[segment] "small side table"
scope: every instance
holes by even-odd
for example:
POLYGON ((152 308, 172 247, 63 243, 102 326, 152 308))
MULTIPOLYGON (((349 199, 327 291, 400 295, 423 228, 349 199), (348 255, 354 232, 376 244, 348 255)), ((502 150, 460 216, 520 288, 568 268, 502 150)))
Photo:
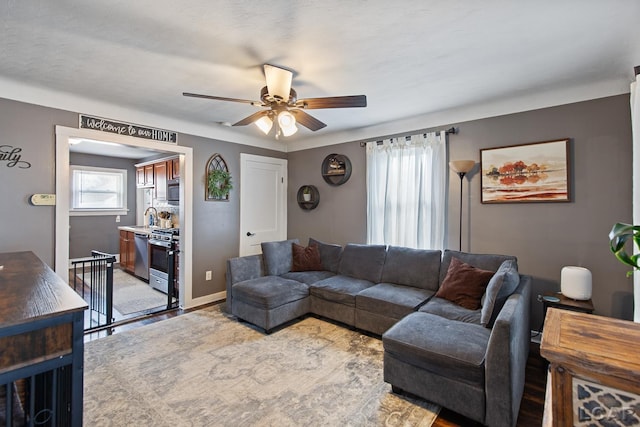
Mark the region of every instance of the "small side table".
POLYGON ((543 293, 542 300, 544 308, 544 315, 546 316, 547 309, 550 307, 579 312, 588 314, 592 314, 594 310, 592 299, 586 300, 576 300, 569 298, 558 292, 559 293, 543 293), (554 301, 556 297, 559 301, 554 301))
POLYGON ((576 300, 569 298, 558 292, 547 292, 542 294, 543 312, 543 319, 538 330, 538 334, 542 333, 548 308, 556 308, 570 311, 574 311, 589 314, 593 314, 594 308, 592 300, 576 300))

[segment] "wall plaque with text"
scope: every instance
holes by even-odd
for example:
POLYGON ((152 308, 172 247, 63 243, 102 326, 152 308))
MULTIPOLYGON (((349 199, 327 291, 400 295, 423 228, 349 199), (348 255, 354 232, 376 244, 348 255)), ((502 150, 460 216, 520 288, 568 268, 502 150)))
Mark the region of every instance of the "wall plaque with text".
POLYGON ((89 129, 141 138, 170 143, 177 144, 177 132, 170 131, 162 129, 146 127, 130 123, 115 121, 103 118, 85 115, 79 115, 79 127, 89 129))

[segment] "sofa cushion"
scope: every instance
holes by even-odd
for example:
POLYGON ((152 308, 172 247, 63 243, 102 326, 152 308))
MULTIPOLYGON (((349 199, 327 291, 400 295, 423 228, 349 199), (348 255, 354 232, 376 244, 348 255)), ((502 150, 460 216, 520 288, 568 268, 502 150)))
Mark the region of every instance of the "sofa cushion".
POLYGON ((258 278, 249 280, 238 283, 232 286, 232 295, 234 300, 241 301, 261 309, 271 309, 309 296, 309 290, 308 285, 294 280, 286 279, 276 276, 265 276, 258 278))
POLYGON ((349 244, 343 250, 339 267, 338 274, 364 280, 375 283, 380 282, 383 267, 386 255, 386 245, 371 245, 349 244))
POLYGON ((437 297, 444 298, 470 310, 475 310, 480 308, 480 303, 482 296, 485 292, 487 285, 494 273, 490 271, 480 269, 465 263, 454 257, 450 262, 447 274, 436 294, 437 297))
POLYGON ((291 271, 295 272, 310 271, 322 271, 323 269, 321 262, 319 250, 317 245, 310 245, 306 247, 293 243, 292 246, 292 258, 293 258, 291 271))
POLYGON ((310 294, 317 297, 330 301, 339 303, 350 306, 355 307, 355 298, 358 293, 374 285, 371 281, 364 280, 341 275, 337 275, 315 283, 310 285, 310 294))
POLYGON ((441 285, 447 273, 452 257, 457 258, 463 262, 478 268, 489 271, 496 272, 500 266, 504 261, 509 259, 514 260, 517 264, 517 258, 513 256, 490 254, 478 254, 461 252, 450 250, 445 250, 442 260, 440 270, 440 278, 439 283, 441 285))
POLYGON ((385 352, 391 353, 398 359, 431 372, 467 383, 478 385, 484 385, 484 369, 485 355, 491 331, 481 326, 467 323, 452 321, 433 314, 422 312, 414 312, 403 318, 383 334, 382 339, 385 352))
POLYGON ((443 298, 434 297, 428 301, 425 305, 421 306, 418 311, 421 312, 430 313, 448 319, 467 323, 480 324, 481 316, 481 309, 473 310, 468 309, 443 298))
POLYGON ((280 276, 284 278, 298 281, 304 283, 308 284, 312 284, 333 276, 336 275, 329 271, 305 271, 303 272, 292 272, 286 273, 280 276))
POLYGON ((515 261, 511 260, 506 260, 501 265, 497 272, 494 274, 489 283, 486 290, 481 313, 481 324, 486 327, 491 327, 494 321, 509 295, 513 294, 519 283, 519 275, 515 261))
POLYGON ((392 283, 436 291, 438 289, 440 264, 442 254, 440 250, 430 250, 416 249, 393 246, 389 246, 387 252, 384 264, 381 278, 381 282, 392 283))
POLYGON ((292 243, 299 243, 298 239, 290 239, 290 240, 271 242, 262 242, 261 245, 264 261, 266 274, 277 276, 291 271, 293 261, 292 250, 292 243))
POLYGON ((375 285, 360 292, 356 297, 356 308, 396 319, 399 319, 412 312, 420 305, 433 296, 434 291, 407 286, 389 283, 381 283, 375 285))
POLYGON ((340 245, 330 244, 325 243, 314 239, 309 237, 309 246, 315 244, 318 246, 320 254, 321 262, 324 270, 330 271, 334 273, 338 272, 339 265, 342 252, 342 248, 340 245))

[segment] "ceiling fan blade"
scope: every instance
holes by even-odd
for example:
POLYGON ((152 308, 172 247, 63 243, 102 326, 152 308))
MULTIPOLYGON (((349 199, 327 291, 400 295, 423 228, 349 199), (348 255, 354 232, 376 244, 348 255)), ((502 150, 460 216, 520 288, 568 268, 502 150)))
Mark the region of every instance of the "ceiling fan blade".
POLYGON ((367 107, 367 100, 365 95, 356 95, 354 96, 342 96, 334 97, 310 98, 298 100, 295 104, 296 107, 308 109, 344 108, 361 107, 367 107))
POLYGON ((295 116, 296 122, 304 126, 313 131, 316 131, 325 127, 326 127, 326 124, 315 118, 302 110, 293 109, 289 111, 295 116))
POLYGON ((263 110, 255 113, 233 124, 232 126, 243 126, 248 125, 254 122, 264 116, 269 115, 270 111, 271 110, 263 110))
POLYGON ((246 100, 242 99, 215 96, 198 94, 183 92, 183 96, 200 98, 216 100, 236 102, 242 103, 246 103, 257 106, 263 106, 263 103, 259 101, 246 100))
POLYGON ((278 67, 266 64, 264 66, 265 77, 269 95, 274 98, 280 101, 288 102, 290 93, 293 74, 291 71, 278 67))

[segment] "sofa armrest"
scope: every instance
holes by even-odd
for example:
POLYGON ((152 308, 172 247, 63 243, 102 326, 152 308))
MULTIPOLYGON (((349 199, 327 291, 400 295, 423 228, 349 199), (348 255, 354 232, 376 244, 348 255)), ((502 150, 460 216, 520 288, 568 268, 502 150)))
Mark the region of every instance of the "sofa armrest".
POLYGON ((226 265, 226 309, 227 313, 231 313, 232 297, 232 286, 237 283, 248 280, 264 276, 264 264, 262 254, 257 255, 253 255, 228 259, 226 265))
POLYGON ((507 299, 494 324, 489 341, 485 361, 485 385, 486 405, 485 424, 489 426, 515 426, 524 389, 526 365, 529 353, 530 335, 530 304, 531 280, 530 276, 521 275, 518 287, 514 293, 507 299))

